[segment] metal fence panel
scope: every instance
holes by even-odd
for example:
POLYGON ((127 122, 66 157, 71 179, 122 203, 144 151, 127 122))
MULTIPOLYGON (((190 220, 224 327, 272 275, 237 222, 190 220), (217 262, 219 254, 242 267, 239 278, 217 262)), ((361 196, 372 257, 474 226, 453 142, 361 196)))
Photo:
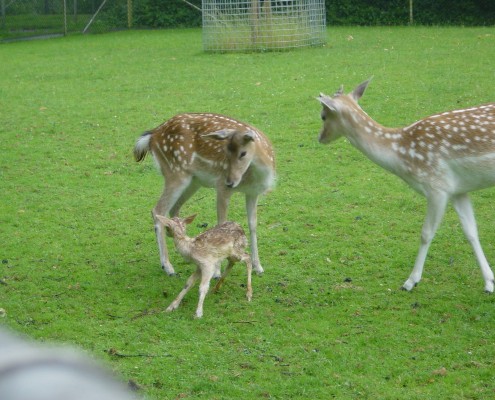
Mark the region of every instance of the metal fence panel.
POLYGON ((252 51, 281 50, 299 47, 318 46, 324 44, 326 40, 326 24, 324 0, 285 0, 281 1, 261 0, 203 0, 202 4, 203 12, 203 46, 205 51, 227 52, 232 51, 252 51))
POLYGON ((107 5, 105 0, 0 0, 0 41, 6 41, 33 38, 39 38, 60 36, 70 33, 86 31, 96 33, 105 32, 113 29, 124 28, 128 27, 127 14, 127 0, 111 0, 107 5), (100 8, 101 13, 96 14, 100 8))

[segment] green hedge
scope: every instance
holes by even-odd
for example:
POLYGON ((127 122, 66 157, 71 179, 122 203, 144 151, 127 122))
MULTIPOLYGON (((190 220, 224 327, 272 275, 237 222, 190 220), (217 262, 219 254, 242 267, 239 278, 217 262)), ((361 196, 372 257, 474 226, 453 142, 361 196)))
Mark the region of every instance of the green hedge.
MULTIPOLYGON (((405 25, 409 23, 409 0, 326 0, 327 26, 344 25, 405 25)), ((413 0, 414 23, 424 25, 495 25, 495 0, 413 0)), ((201 12, 182 0, 133 0, 133 23, 135 27, 160 28, 193 27, 201 26, 201 12)), ((107 21, 127 21, 126 13, 127 1, 118 0, 111 3, 104 12, 107 21)), ((187 0, 193 4, 201 9, 201 0, 187 0)), ((271 0, 274 5, 292 0, 271 0)))
MULTIPOLYGON (((326 2, 327 22, 329 26, 336 25, 403 25, 409 23, 409 0, 330 0, 326 2)), ((495 0, 413 0, 413 13, 414 23, 425 25, 495 25, 495 0)))

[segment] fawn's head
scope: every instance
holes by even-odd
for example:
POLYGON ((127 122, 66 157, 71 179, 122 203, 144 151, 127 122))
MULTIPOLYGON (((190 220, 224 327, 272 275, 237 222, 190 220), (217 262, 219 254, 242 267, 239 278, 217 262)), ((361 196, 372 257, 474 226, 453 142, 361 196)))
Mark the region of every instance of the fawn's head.
POLYGON ((167 235, 171 237, 180 236, 184 236, 186 233, 186 226, 191 223, 192 223, 196 216, 195 214, 185 218, 175 217, 169 218, 160 215, 156 215, 156 216, 166 229, 167 235))
POLYGON ((256 148, 254 143, 256 134, 251 130, 223 129, 203 136, 219 140, 224 141, 225 148, 225 152, 227 159, 224 182, 227 187, 234 188, 238 186, 241 181, 243 176, 249 167, 254 157, 256 148))
POLYGON ((350 114, 357 113, 364 113, 358 104, 358 100, 362 97, 371 79, 370 79, 357 86, 350 94, 344 94, 342 85, 339 89, 332 97, 321 93, 317 99, 323 106, 321 114, 323 125, 318 138, 320 143, 329 143, 344 135, 347 130, 352 127, 348 125, 356 122, 350 114))

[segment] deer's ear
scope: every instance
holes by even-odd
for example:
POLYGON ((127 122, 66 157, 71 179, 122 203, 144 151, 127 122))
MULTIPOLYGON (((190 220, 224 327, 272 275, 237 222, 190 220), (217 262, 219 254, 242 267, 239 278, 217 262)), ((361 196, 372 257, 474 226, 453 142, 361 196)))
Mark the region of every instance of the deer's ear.
POLYGON ((337 91, 335 93, 333 97, 337 97, 342 95, 344 92, 344 87, 342 84, 337 91))
POLYGON ((251 141, 254 141, 255 139, 255 133, 253 131, 249 130, 244 134, 243 139, 244 144, 246 144, 251 141))
POLYGON ((184 219, 185 224, 191 224, 194 220, 196 218, 197 214, 192 214, 194 215, 189 216, 184 219))
POLYGON ((201 136, 206 137, 218 140, 223 140, 227 139, 231 137, 236 133, 236 129, 231 129, 225 128, 227 129, 223 129, 207 134, 201 136))
POLYGON ((351 94, 351 96, 356 102, 361 98, 365 91, 372 78, 369 78, 368 80, 364 82, 357 86, 351 94))
POLYGON ((320 95, 317 99, 323 106, 327 108, 331 111, 336 112, 337 110, 336 103, 330 97, 323 94, 320 94, 320 95))

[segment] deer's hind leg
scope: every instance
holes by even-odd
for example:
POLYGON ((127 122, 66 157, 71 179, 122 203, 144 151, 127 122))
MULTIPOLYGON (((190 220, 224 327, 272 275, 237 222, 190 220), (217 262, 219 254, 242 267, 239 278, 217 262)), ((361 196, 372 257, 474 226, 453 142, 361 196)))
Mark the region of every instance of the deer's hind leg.
POLYGON ((465 235, 472 247, 480 267, 485 284, 485 291, 488 293, 493 293, 494 289, 494 275, 485 256, 480 243, 477 226, 471 202, 467 194, 463 194, 455 197, 452 200, 453 205, 458 215, 465 235))

